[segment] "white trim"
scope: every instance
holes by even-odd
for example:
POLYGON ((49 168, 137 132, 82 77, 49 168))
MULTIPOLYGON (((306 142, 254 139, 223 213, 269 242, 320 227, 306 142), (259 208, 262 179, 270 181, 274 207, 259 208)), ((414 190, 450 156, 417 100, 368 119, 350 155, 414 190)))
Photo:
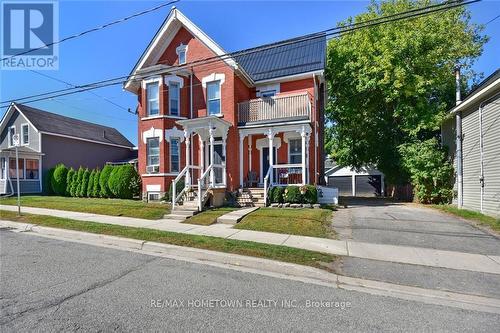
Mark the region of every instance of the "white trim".
POLYGON ((222 85, 225 81, 225 74, 223 73, 211 73, 211 74, 202 78, 202 84, 203 88, 206 88, 207 83, 215 81, 220 81, 220 85, 222 86, 222 85))
POLYGON ((117 147, 131 149, 132 151, 133 147, 120 145, 111 143, 107 143, 93 140, 76 137, 72 136, 54 133, 42 131, 41 131, 38 133, 49 135, 67 138, 76 140, 88 142, 105 145, 117 147))
POLYGON ((15 125, 11 125, 13 126, 9 126, 7 129, 8 144, 8 148, 10 148, 14 147, 14 146, 11 140, 10 129, 14 128, 14 135, 17 134, 17 130, 15 125))
MULTIPOLYGON (((266 138, 261 138, 256 140, 256 149, 258 150, 262 150, 262 148, 268 148, 269 146, 269 140, 266 136, 266 138)), ((279 148, 281 147, 281 138, 279 137, 274 137, 273 140, 273 146, 279 148)))
MULTIPOLYGON (((272 123, 272 127, 279 126, 295 125, 310 124, 310 120, 302 120, 300 121, 282 122, 272 123)), ((238 128, 242 130, 247 129, 266 128, 270 127, 270 123, 259 123, 261 124, 248 125, 238 126, 238 128)))
POLYGON ((286 76, 263 80, 255 82, 256 85, 272 83, 285 82, 293 81, 303 79, 307 79, 311 77, 311 75, 323 75, 324 71, 322 70, 315 70, 317 71, 313 71, 302 73, 286 76))
POLYGON ((160 192, 161 190, 161 185, 159 184, 150 184, 146 185, 146 191, 149 192, 160 192))
POLYGON ((1 121, 0 122, 0 132, 3 131, 5 125, 8 119, 10 119, 12 113, 14 109, 18 111, 25 119, 35 130, 36 132, 40 132, 38 130, 32 123, 24 114, 18 107, 15 103, 11 103, 7 111, 3 116, 1 121))
POLYGON ((165 130, 165 139, 169 144, 170 142, 170 138, 178 138, 180 141, 180 143, 184 141, 184 131, 179 129, 175 126, 170 129, 165 130))
POLYGON ((21 134, 20 132, 21 140, 21 146, 29 146, 30 140, 29 128, 29 124, 27 123, 22 123, 20 127, 21 127, 21 134), (23 128, 26 127, 28 128, 28 139, 27 143, 24 143, 24 135, 23 128))
POLYGON ((158 137, 159 139, 159 143, 161 143, 163 139, 163 134, 161 129, 156 129, 153 127, 152 127, 148 130, 143 132, 142 135, 143 143, 146 144, 148 138, 154 138, 158 137))
POLYGON ((178 174, 181 170, 181 138, 183 138, 183 136, 181 137, 170 137, 169 139, 171 140, 172 138, 178 140, 177 147, 178 155, 178 168, 179 170, 175 172, 172 171, 172 149, 173 145, 170 140, 169 143, 169 169, 171 173, 176 173, 178 174))
MULTIPOLYGON (((260 168, 260 175, 259 182, 261 185, 264 181, 263 176, 264 178, 263 169, 263 149, 259 149, 260 168)), ((273 148, 276 152, 276 159, 277 161, 278 155, 278 151, 277 151, 279 147, 277 147, 273 140, 273 148)), ((265 139, 267 142, 267 146, 261 148, 269 148, 269 141, 267 138, 265 139)), ((273 157, 273 165, 277 165, 278 164, 276 160, 275 162, 274 159, 274 155, 273 157)))
POLYGON ((161 109, 160 96, 162 93, 163 81, 161 76, 154 76, 149 78, 142 81, 142 88, 144 89, 145 101, 145 112, 147 117, 152 116, 156 116, 161 114, 161 109), (157 98, 158 102, 158 114, 150 115, 149 103, 148 96, 147 85, 152 84, 157 82, 158 88, 158 94, 157 98))
POLYGON ((186 63, 187 61, 187 59, 188 45, 184 45, 181 41, 181 43, 176 49, 176 53, 178 57, 178 61, 179 65, 182 65, 186 63), (180 53, 183 52, 184 52, 184 59, 185 61, 181 63, 180 60, 180 53))
POLYGON ((275 91, 276 95, 280 93, 280 83, 275 83, 277 84, 261 85, 256 85, 256 97, 261 97, 261 93, 264 92, 271 91, 275 91))
POLYGON ((165 118, 179 120, 183 120, 188 119, 188 118, 180 116, 164 115, 157 115, 153 116, 143 117, 142 116, 141 121, 150 120, 165 118))
MULTIPOLYGON (((287 160, 289 164, 293 164, 292 163, 290 159, 291 155, 290 153, 290 149, 291 145, 290 146, 289 141, 290 139, 295 140, 301 140, 301 136, 299 135, 296 137, 291 137, 286 140, 288 141, 284 141, 288 144, 287 147, 287 160)), ((301 160, 302 158, 302 153, 301 155, 301 160)), ((302 164, 302 160, 301 163, 299 164, 302 164)), ((299 154, 294 154, 297 155, 299 154)))
POLYGON ((453 114, 463 109, 469 105, 475 102, 484 95, 497 88, 500 86, 500 78, 490 84, 474 95, 469 98, 467 98, 458 105, 449 112, 453 114))
POLYGON ((299 133, 296 131, 291 131, 289 132, 285 132, 283 135, 283 140, 288 144, 290 139, 300 139, 301 137, 300 133, 299 133))
POLYGON ((184 80, 182 77, 175 75, 168 75, 163 78, 164 84, 168 85, 170 81, 171 82, 175 82, 178 83, 180 88, 183 88, 184 84, 184 80))
POLYGON ((153 174, 141 174, 141 177, 153 177, 162 176, 160 177, 169 176, 176 176, 180 173, 155 173, 153 174))
POLYGON ((170 80, 172 81, 168 81, 168 92, 169 90, 168 99, 168 114, 172 116, 180 116, 181 112, 181 107, 180 103, 181 97, 181 87, 179 83, 179 82, 174 81, 170 80), (172 112, 172 100, 170 92, 173 91, 172 85, 176 86, 177 92, 177 115, 173 115, 172 112))

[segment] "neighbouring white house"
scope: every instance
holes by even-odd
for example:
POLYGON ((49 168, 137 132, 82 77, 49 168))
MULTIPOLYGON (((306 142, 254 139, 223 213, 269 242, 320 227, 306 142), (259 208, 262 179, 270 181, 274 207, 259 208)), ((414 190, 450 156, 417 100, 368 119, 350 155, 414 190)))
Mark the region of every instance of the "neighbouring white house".
POLYGON ((330 187, 338 188, 338 196, 374 197, 384 196, 385 194, 384 174, 375 168, 371 167, 364 167, 358 170, 350 167, 344 167, 337 165, 333 159, 327 158, 325 161, 325 183, 330 187))

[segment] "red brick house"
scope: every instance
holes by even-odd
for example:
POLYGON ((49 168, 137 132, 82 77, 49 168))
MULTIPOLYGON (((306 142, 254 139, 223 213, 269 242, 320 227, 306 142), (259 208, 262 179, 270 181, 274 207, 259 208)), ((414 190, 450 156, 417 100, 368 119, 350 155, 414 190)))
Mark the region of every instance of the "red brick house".
POLYGON ((176 194, 175 203, 189 193, 201 208, 208 193, 252 189, 288 184, 317 184, 323 180, 323 104, 325 92, 324 73, 326 40, 324 36, 272 47, 256 48, 252 51, 230 56, 208 36, 177 9, 173 8, 132 71, 124 88, 138 96, 139 125, 138 130, 139 169, 143 182, 143 191, 149 200, 159 199, 174 183, 185 180, 186 190, 176 194))

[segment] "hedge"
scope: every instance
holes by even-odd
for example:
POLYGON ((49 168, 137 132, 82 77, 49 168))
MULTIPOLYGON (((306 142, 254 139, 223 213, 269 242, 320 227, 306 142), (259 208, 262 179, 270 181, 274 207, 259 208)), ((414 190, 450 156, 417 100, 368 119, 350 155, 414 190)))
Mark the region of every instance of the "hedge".
POLYGON ((118 198, 126 199, 130 199, 139 194, 138 191, 138 187, 135 185, 140 183, 138 180, 139 176, 136 171, 132 165, 125 165, 118 167, 114 168, 110 175, 108 182, 108 186, 113 195, 118 198))
POLYGON ((93 197, 93 193, 92 195, 94 184, 94 180, 96 171, 94 170, 92 170, 90 174, 87 186, 86 192, 86 196, 89 197, 93 197))
POLYGON ((103 197, 112 197, 112 193, 109 188, 108 186, 108 182, 110 175, 114 168, 110 165, 106 165, 103 169, 100 174, 99 180, 100 192, 100 196, 103 197))
POLYGON ((72 196, 79 197, 80 195, 82 186, 83 178, 85 171, 81 166, 78 170, 77 175, 76 181, 74 185, 74 195, 72 196))
POLYGON ((99 183, 100 175, 101 173, 99 169, 96 169, 93 185, 92 193, 92 197, 100 197, 100 187, 99 183))
POLYGON ((283 203, 284 201, 284 195, 285 189, 284 187, 276 186, 272 188, 271 188, 269 196, 271 204, 272 203, 283 203))
POLYGON ((73 168, 70 168, 68 171, 67 175, 66 190, 66 194, 67 196, 71 195, 71 193, 75 171, 73 168))
POLYGON ((90 175, 90 171, 87 169, 86 168, 83 174, 81 184, 79 190, 79 196, 82 197, 86 197, 87 195, 87 191, 89 180, 90 175))
POLYGON ((316 187, 313 185, 306 185, 304 186, 293 186, 281 187, 277 186, 270 189, 269 192, 269 199, 271 203, 294 203, 299 204, 303 203, 312 204, 316 204, 318 201, 318 195, 316 187))
POLYGON ((65 164, 58 164, 55 168, 51 180, 50 184, 51 182, 52 191, 56 194, 62 196, 66 195, 66 189, 67 175, 68 169, 63 165, 65 164))
POLYGON ((53 190, 52 189, 51 181, 52 181, 54 170, 55 172, 55 168, 49 168, 51 169, 47 170, 44 176, 43 181, 43 192, 47 195, 51 195, 55 194, 53 190))

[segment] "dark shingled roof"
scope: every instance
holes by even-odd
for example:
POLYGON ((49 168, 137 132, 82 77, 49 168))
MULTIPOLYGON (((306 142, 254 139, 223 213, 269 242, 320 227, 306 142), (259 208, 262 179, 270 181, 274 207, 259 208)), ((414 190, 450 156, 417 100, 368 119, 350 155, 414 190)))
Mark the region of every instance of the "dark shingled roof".
POLYGON ((251 77, 255 82, 319 70, 323 70, 325 66, 326 38, 323 34, 316 38, 296 42, 262 50, 256 52, 234 56, 235 60, 251 77))
POLYGON ((117 130, 113 128, 84 121, 56 114, 41 110, 21 104, 16 104, 17 107, 39 131, 75 137, 83 139, 130 147, 134 147, 135 146, 117 130))

